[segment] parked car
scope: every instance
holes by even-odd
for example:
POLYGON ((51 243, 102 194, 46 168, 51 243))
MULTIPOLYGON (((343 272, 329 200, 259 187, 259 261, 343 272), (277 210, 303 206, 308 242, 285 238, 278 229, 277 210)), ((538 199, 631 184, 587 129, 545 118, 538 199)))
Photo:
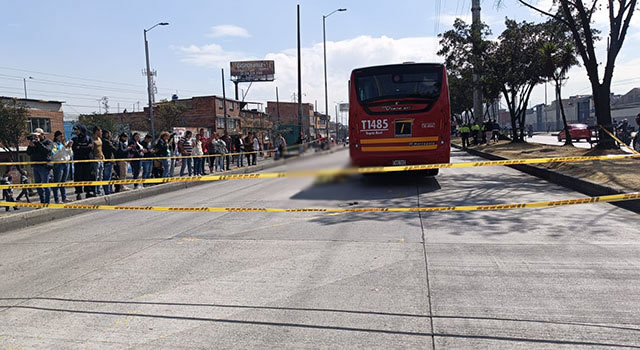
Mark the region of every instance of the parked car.
MULTIPOLYGON (((592 136, 592 131, 587 124, 568 124, 571 139, 577 141, 583 139, 587 142, 591 140, 592 136)), ((558 141, 560 142, 566 139, 565 130, 561 130, 558 135, 558 141)))

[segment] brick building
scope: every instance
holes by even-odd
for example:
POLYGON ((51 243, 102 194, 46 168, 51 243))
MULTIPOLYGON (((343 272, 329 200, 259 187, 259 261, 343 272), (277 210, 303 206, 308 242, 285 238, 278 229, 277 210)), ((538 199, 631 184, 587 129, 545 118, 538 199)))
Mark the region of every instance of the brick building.
MULTIPOLYGON (((65 101, 49 101, 33 99, 25 99, 0 96, 0 102, 8 105, 23 104, 28 110, 27 134, 38 128, 43 129, 47 138, 52 139, 55 131, 59 130, 64 132, 64 126, 62 105, 65 101)), ((19 157, 21 161, 29 161, 28 157, 25 152, 28 142, 25 137, 20 144, 20 152, 19 157)), ((0 160, 9 160, 9 155, 4 150, 0 150, 0 160)))
MULTIPOLYGON (((297 141, 299 132, 298 109, 298 102, 284 102, 268 101, 267 104, 266 113, 272 116, 272 119, 279 127, 287 141, 288 144, 292 144, 297 141), (279 118, 278 115, 278 108, 279 110, 279 118)), ((310 103, 302 103, 302 131, 307 135, 315 135, 316 131, 314 125, 316 125, 314 110, 314 105, 310 103)))
MULTIPOLYGON (((224 132, 225 127, 224 118, 224 106, 222 97, 214 96, 198 96, 187 99, 176 99, 164 103, 172 103, 182 106, 186 109, 182 114, 178 116, 175 127, 190 129, 206 128, 210 133, 214 131, 220 135, 224 132)), ((111 113, 106 116, 114 118, 116 123, 129 126, 130 130, 146 132, 150 131, 150 126, 148 118, 148 107, 145 107, 143 112, 133 112, 111 113)), ((248 103, 230 99, 226 99, 227 111, 227 128, 230 134, 236 134, 243 130, 242 121, 240 115, 242 108, 248 103)), ((158 120, 158 103, 154 107, 154 121, 158 120)), ((162 130, 155 129, 157 133, 162 130)))

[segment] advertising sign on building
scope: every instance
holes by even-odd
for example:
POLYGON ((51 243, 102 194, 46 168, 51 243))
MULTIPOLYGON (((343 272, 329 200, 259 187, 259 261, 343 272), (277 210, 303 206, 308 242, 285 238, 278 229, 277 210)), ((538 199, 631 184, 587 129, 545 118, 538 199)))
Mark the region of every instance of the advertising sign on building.
POLYGON ((275 62, 271 60, 264 60, 260 61, 242 61, 230 62, 231 74, 232 81, 239 82, 273 81, 275 72, 275 62))

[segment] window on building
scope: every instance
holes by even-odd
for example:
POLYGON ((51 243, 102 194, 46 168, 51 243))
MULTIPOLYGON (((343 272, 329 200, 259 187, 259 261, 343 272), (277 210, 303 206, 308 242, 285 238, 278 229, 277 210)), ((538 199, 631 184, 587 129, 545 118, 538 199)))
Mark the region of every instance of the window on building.
POLYGON ((35 129, 40 128, 46 133, 51 133, 51 126, 50 119, 48 118, 30 118, 28 124, 29 132, 33 132, 35 129))
POLYGON ((230 110, 234 110, 235 106, 235 103, 234 102, 230 102, 229 104, 229 108, 230 110))
POLYGON ((223 109, 223 107, 222 100, 218 100, 217 102, 218 102, 219 109, 223 109))
POLYGON ((224 129, 224 118, 217 118, 216 125, 217 123, 217 128, 224 129))

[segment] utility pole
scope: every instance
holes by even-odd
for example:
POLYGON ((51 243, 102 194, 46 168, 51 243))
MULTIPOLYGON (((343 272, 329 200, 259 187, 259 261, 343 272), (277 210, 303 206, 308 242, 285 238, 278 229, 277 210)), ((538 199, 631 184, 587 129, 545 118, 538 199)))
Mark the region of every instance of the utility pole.
POLYGON ((225 82, 224 69, 223 68, 221 69, 222 75, 222 83, 223 99, 223 103, 224 123, 224 131, 227 132, 227 114, 226 99, 225 86, 225 82))
POLYGON ((335 111, 336 127, 336 137, 335 139, 337 145, 338 139, 339 126, 338 119, 338 106, 336 103, 335 107, 335 111))
POLYGON ((280 121, 280 116, 279 101, 279 97, 278 88, 276 85, 276 112, 277 116, 276 129, 279 133, 280 121))
POLYGON ((475 119, 478 124, 482 123, 483 119, 483 102, 482 87, 480 82, 481 78, 480 63, 480 41, 482 40, 481 25, 482 27, 480 12, 481 14, 480 0, 472 0, 472 36, 474 64, 473 71, 473 110, 475 119))
POLYGON ((302 88, 301 65, 301 50, 300 27, 300 6, 298 3, 297 8, 297 48, 298 68, 297 66, 298 72, 298 119, 299 133, 300 131, 299 138, 300 142, 302 142, 302 132, 303 128, 302 111, 302 88))

